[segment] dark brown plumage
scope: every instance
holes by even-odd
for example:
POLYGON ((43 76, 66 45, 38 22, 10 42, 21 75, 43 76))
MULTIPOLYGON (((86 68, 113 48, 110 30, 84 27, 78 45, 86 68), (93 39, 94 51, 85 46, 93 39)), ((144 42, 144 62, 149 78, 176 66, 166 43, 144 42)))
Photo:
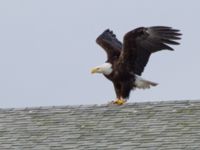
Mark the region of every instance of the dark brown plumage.
POLYGON ((142 74, 151 54, 158 51, 166 49, 167 50, 172 50, 174 49, 168 45, 176 45, 180 44, 176 41, 180 39, 181 33, 177 30, 170 27, 162 26, 155 26, 151 27, 140 27, 129 32, 125 34, 123 40, 123 44, 118 40, 113 32, 108 29, 103 32, 95 41, 106 51, 107 55, 107 62, 112 64, 112 68, 113 70, 111 74, 105 75, 108 79, 112 81, 115 88, 116 94, 118 99, 123 98, 125 99, 129 97, 130 91, 136 87, 136 75, 140 76, 142 74))

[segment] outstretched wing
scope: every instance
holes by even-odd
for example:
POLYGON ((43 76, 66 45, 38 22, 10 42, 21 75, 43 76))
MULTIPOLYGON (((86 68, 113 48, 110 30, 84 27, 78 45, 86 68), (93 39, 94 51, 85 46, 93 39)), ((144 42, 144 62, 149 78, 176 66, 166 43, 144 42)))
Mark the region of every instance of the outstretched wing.
POLYGON ((107 55, 108 61, 114 57, 117 57, 115 56, 119 57, 122 50, 122 43, 117 39, 115 34, 113 34, 113 32, 108 29, 106 30, 100 35, 99 34, 99 38, 98 36, 96 40, 97 44, 98 44, 106 51, 107 55))
POLYGON ((166 49, 168 50, 172 50, 174 49, 168 45, 176 45, 180 44, 175 40, 179 40, 180 38, 181 33, 179 33, 179 30, 173 29, 171 27, 159 26, 154 26, 149 28, 141 27, 136 29, 129 32, 125 34, 123 44, 123 51, 120 57, 121 61, 121 62, 125 62, 128 67, 136 74, 141 75, 148 61, 151 54, 151 53, 166 49))

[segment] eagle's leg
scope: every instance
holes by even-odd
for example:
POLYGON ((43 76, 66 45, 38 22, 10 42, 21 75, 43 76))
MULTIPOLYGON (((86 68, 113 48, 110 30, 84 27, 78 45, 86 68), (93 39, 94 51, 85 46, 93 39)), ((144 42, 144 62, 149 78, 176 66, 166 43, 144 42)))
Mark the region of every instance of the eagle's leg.
POLYGON ((114 101, 113 100, 113 104, 122 105, 127 102, 126 101, 126 100, 122 98, 118 99, 114 101))
POLYGON ((123 99, 121 95, 122 95, 121 91, 122 93, 121 89, 122 87, 120 83, 118 82, 113 82, 115 90, 115 91, 117 98, 115 101, 112 101, 113 104, 119 105, 123 105, 126 101, 124 98, 123 99))

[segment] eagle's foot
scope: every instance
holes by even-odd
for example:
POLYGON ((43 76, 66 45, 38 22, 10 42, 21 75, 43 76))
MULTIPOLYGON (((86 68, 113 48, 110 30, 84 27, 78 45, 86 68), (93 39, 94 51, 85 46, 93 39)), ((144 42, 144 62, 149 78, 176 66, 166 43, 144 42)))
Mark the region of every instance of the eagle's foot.
POLYGON ((120 98, 122 99, 118 99, 115 101, 113 101, 113 104, 122 105, 127 102, 125 101, 127 100, 120 98))

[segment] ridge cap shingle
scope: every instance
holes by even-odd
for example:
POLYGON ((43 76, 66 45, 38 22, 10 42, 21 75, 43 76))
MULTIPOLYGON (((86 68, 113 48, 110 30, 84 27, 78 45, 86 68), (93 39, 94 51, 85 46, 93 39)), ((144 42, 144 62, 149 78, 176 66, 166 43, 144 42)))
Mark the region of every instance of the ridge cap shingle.
POLYGON ((93 108, 110 107, 123 107, 123 108, 128 106, 132 106, 155 105, 168 105, 175 104, 192 103, 196 103, 200 102, 200 99, 195 99, 197 100, 176 100, 152 101, 135 102, 129 102, 123 105, 119 106, 107 104, 90 104, 82 105, 84 104, 76 105, 65 105, 49 106, 40 106, 28 107, 6 108, 0 108, 0 111, 6 111, 29 110, 37 110, 54 109, 58 109, 71 108, 76 109, 89 108, 93 108))

